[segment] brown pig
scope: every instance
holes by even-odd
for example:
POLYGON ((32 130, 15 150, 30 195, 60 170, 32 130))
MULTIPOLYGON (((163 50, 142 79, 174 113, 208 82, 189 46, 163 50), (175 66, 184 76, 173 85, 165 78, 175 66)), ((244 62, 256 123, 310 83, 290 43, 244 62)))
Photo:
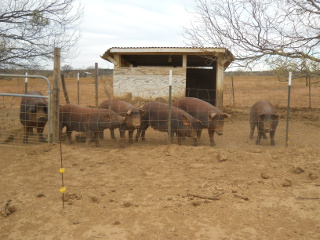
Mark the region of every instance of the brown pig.
MULTIPOLYGON (((125 122, 119 126, 120 133, 120 137, 123 138, 125 137, 125 131, 128 130, 129 134, 129 144, 133 144, 133 134, 134 130, 140 128, 141 120, 141 115, 142 115, 144 111, 140 109, 140 110, 136 107, 129 103, 122 100, 116 99, 110 99, 112 100, 107 100, 102 102, 99 106, 99 108, 110 109, 112 110, 119 115, 125 118, 125 122)), ((111 138, 115 140, 114 128, 110 128, 111 138)))
MULTIPOLYGON (((48 105, 46 100, 42 98, 32 97, 23 97, 21 101, 20 110, 20 120, 24 128, 24 136, 23 143, 28 143, 28 137, 32 132, 34 127, 35 128, 37 129, 37 133, 39 137, 40 142, 45 142, 43 135, 44 128, 47 122, 48 118, 48 105)), ((42 96, 42 93, 41 93, 37 91, 30 91, 25 94, 28 95, 37 95, 42 96)))
POLYGON ((71 136, 72 131, 85 132, 86 134, 86 145, 90 142, 91 135, 93 132, 96 146, 99 146, 99 133, 103 131, 108 128, 116 128, 120 126, 124 122, 124 118, 118 115, 112 110, 92 108, 71 104, 66 104, 61 106, 60 107, 60 119, 59 121, 60 133, 65 126, 66 128, 66 132, 70 143, 73 143, 71 136))
POLYGON ((274 139, 275 133, 278 123, 278 118, 279 118, 275 108, 269 101, 265 100, 261 100, 261 101, 256 102, 252 107, 250 111, 250 120, 249 118, 250 124, 250 140, 251 138, 252 140, 254 132, 256 126, 257 127, 258 135, 256 142, 256 144, 260 144, 261 137, 267 138, 266 133, 270 133, 271 145, 274 146, 275 144, 274 139))
MULTIPOLYGON (((145 133, 146 129, 150 126, 154 129, 161 132, 168 132, 168 124, 169 108, 168 104, 159 102, 151 102, 143 104, 141 108, 145 113, 142 118, 141 126, 138 130, 136 137, 136 141, 138 141, 140 134, 143 141, 145 140, 145 133)), ((171 111, 171 131, 170 135, 172 139, 175 132, 178 139, 178 143, 180 146, 182 138, 189 137, 193 138, 195 147, 197 144, 197 136, 196 131, 199 127, 199 122, 194 118, 186 112, 176 107, 172 106, 171 111)))
POLYGON ((215 131, 219 135, 223 135, 224 119, 229 117, 226 113, 222 113, 219 109, 209 103, 197 98, 189 97, 184 97, 173 101, 172 105, 177 107, 185 111, 195 118, 201 122, 199 130, 197 132, 198 138, 200 138, 202 129, 208 129, 208 132, 211 146, 215 146, 214 137, 215 131))

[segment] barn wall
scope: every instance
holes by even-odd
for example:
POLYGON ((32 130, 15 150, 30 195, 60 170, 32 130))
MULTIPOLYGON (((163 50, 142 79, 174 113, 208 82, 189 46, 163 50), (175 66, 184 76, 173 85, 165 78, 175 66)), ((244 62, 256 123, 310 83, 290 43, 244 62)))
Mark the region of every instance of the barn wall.
POLYGON ((172 97, 181 97, 185 95, 186 81, 186 68, 181 67, 177 68, 165 67, 121 67, 123 68, 116 67, 114 70, 114 97, 121 97, 125 96, 129 93, 131 93, 133 97, 138 97, 137 96, 153 100, 158 97, 162 97, 168 100, 168 90, 169 70, 172 69, 172 97))

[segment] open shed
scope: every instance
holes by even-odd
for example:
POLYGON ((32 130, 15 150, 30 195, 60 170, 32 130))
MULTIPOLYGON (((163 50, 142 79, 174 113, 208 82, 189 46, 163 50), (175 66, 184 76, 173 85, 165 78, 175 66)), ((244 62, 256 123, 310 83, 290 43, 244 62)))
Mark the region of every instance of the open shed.
POLYGON ((196 97, 204 100, 218 107, 219 108, 223 106, 223 87, 224 71, 235 58, 227 48, 202 48, 180 47, 141 47, 137 48, 127 47, 114 47, 107 50, 101 57, 106 60, 114 64, 113 80, 114 82, 114 96, 120 97, 130 93, 134 96, 151 98, 162 97, 168 99, 168 90, 169 70, 172 70, 172 97, 178 98, 183 96, 196 97))

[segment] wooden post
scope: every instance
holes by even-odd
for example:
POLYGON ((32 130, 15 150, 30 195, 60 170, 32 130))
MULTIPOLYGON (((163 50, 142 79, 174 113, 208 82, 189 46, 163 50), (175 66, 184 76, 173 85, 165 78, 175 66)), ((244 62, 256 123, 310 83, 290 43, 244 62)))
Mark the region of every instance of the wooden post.
POLYGON ((292 72, 289 72, 288 87, 288 98, 287 109, 286 126, 286 142, 285 146, 288 147, 289 141, 289 127, 290 111, 290 104, 291 96, 290 98, 291 88, 292 76, 292 72))
POLYGON ((234 81, 233 76, 231 76, 232 90, 233 105, 234 108, 235 106, 235 101, 234 88, 234 81))
POLYGON ((171 116, 172 100, 172 71, 170 68, 169 73, 169 96, 168 103, 169 107, 168 112, 168 144, 171 144, 172 140, 171 142, 171 116))
POLYGON ((310 75, 307 76, 308 80, 308 84, 309 96, 309 108, 311 108, 311 79, 310 75))
POLYGON ((60 94, 59 79, 61 75, 60 72, 60 65, 61 49, 59 48, 54 48, 54 65, 53 80, 53 84, 52 105, 52 129, 53 137, 52 139, 54 143, 58 142, 59 138, 59 104, 60 94))
POLYGON ((68 104, 70 103, 67 90, 66 87, 64 75, 65 74, 61 74, 61 78, 62 86, 64 94, 66 101, 67 105, 68 104))
POLYGON ((25 86, 24 84, 25 90, 25 94, 28 90, 28 76, 27 78, 28 73, 26 71, 25 76, 26 74, 25 81, 25 86))
POLYGON ((79 106, 80 102, 80 80, 79 71, 77 74, 77 103, 79 106))
POLYGON ((95 106, 98 107, 98 63, 95 63, 95 106))

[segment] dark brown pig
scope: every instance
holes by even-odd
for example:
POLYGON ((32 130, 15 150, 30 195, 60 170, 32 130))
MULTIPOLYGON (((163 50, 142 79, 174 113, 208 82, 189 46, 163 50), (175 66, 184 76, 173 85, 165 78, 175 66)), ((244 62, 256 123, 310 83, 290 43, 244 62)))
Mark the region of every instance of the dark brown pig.
MULTIPOLYGON (((141 114, 143 114, 143 110, 140 110, 136 107, 131 104, 119 99, 110 99, 112 100, 107 100, 102 102, 99 106, 99 108, 110 109, 112 110, 119 115, 125 118, 125 122, 119 126, 120 133, 120 137, 123 138, 125 137, 125 131, 128 130, 129 134, 129 144, 133 144, 133 134, 134 130, 140 128, 141 120, 141 114)), ((110 128, 111 138, 115 140, 114 128, 110 128)))
MULTIPOLYGON (((32 97, 23 97, 21 101, 20 110, 20 120, 22 124, 24 127, 24 136, 23 143, 28 143, 28 136, 33 132, 33 128, 37 128, 37 133, 39 137, 40 142, 45 142, 43 135, 44 128, 47 122, 48 118, 48 105, 46 100, 42 98, 32 97)), ((30 91, 25 94, 28 95, 37 95, 42 96, 41 92, 35 91, 30 91)))
MULTIPOLYGON (((146 129, 150 126, 154 129, 158 131, 164 132, 168 132, 168 122, 169 108, 168 104, 163 103, 159 102, 151 102, 144 104, 141 108, 145 113, 142 118, 141 126, 137 133, 136 137, 136 141, 138 141, 140 134, 143 141, 145 140, 145 133, 146 129)), ((194 139, 194 145, 197 146, 197 135, 196 131, 199 127, 199 122, 194 118, 186 112, 176 107, 172 106, 171 111, 171 131, 170 135, 172 139, 175 132, 178 139, 178 144, 181 144, 181 140, 186 137, 190 137, 194 139)))
POLYGON ((270 133, 271 144, 273 147, 275 143, 274 140, 275 133, 278 123, 278 118, 279 118, 275 108, 269 101, 263 100, 255 103, 252 107, 250 111, 250 140, 251 138, 252 140, 254 132, 256 126, 257 127, 258 135, 256 142, 256 144, 260 144, 261 137, 267 138, 266 133, 270 133))
POLYGON ((73 143, 71 136, 72 131, 85 132, 86 134, 86 143, 87 145, 90 141, 92 133, 94 134, 94 138, 96 146, 99 146, 99 133, 103 131, 108 128, 116 128, 120 126, 124 122, 124 118, 118 115, 112 110, 92 108, 72 104, 68 104, 60 106, 60 119, 59 121, 60 133, 65 126, 68 139, 71 144, 73 143))
POLYGON ((211 146, 215 146, 214 137, 215 131, 219 135, 223 135, 224 118, 228 118, 228 115, 226 113, 222 113, 219 109, 205 101, 201 100, 197 98, 189 97, 184 97, 174 101, 172 104, 177 107, 187 112, 192 116, 201 122, 200 127, 197 133, 198 135, 198 140, 201 136, 202 129, 208 129, 208 132, 211 146))

